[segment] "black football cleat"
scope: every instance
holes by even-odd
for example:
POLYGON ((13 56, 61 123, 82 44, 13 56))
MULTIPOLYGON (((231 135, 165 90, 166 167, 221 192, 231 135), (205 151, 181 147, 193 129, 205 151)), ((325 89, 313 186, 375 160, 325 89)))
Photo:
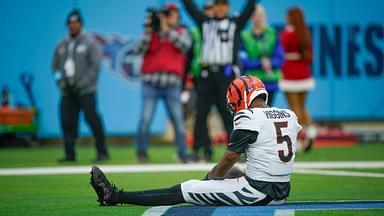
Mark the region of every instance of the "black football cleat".
POLYGON ((98 201, 101 207, 102 206, 113 206, 117 204, 112 202, 112 197, 113 195, 118 193, 118 190, 116 186, 110 183, 105 175, 97 166, 93 166, 91 171, 90 174, 91 174, 90 183, 95 191, 98 197, 98 201))

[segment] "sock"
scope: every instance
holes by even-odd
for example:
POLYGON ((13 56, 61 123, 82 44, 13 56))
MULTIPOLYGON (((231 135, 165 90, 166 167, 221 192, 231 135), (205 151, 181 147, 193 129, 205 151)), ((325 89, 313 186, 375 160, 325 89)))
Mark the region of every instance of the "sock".
POLYGON ((181 185, 179 184, 170 188, 141 191, 133 192, 127 192, 121 191, 116 194, 112 196, 112 202, 115 203, 125 204, 146 205, 156 206, 159 205, 172 205, 185 202, 181 190, 181 185))

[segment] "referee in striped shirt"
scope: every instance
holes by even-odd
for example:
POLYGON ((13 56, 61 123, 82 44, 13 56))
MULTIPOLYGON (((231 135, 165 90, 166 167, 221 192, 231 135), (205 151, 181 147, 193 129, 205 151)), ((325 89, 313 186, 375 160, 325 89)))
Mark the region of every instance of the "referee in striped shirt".
POLYGON ((230 135, 233 128, 232 121, 232 117, 227 110, 226 103, 226 91, 228 86, 233 79, 240 74, 237 64, 237 52, 239 44, 240 34, 241 29, 243 28, 254 11, 256 0, 248 0, 246 5, 239 16, 229 16, 229 2, 226 0, 214 0, 213 5, 214 17, 209 17, 199 10, 192 0, 182 0, 186 9, 198 26, 202 35, 202 43, 200 61, 202 69, 200 75, 196 80, 197 102, 197 114, 194 129, 194 145, 193 147, 196 160, 199 160, 199 150, 204 147, 204 159, 209 162, 212 158, 212 154, 211 141, 208 133, 207 122, 207 118, 210 111, 211 105, 215 104, 222 118, 227 135, 230 135))

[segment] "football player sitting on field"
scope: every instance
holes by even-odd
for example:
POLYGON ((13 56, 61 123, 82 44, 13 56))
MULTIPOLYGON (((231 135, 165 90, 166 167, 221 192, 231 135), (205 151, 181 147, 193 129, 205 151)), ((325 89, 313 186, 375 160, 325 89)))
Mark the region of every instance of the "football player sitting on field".
POLYGON ((107 206, 119 204, 155 205, 170 205, 182 203, 189 203, 197 205, 280 205, 285 203, 290 191, 290 181, 295 155, 297 135, 301 128, 294 113, 290 110, 270 107, 266 103, 268 96, 264 84, 256 77, 243 76, 232 81, 227 92, 227 102, 229 110, 234 116, 234 128, 227 149, 222 158, 214 168, 205 176, 204 180, 190 180, 169 188, 131 192, 120 190, 109 182, 104 174, 98 167, 94 166, 91 172, 91 184, 97 194, 100 205, 107 206), (242 153, 246 153, 246 167, 245 174, 233 166, 242 153))

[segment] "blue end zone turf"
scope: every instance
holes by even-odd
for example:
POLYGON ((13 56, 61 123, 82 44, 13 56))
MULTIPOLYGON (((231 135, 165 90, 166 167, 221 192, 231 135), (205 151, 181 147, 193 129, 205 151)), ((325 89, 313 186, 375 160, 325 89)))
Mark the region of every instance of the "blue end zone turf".
MULTIPOLYGON (((222 206, 218 207, 210 206, 203 207, 197 206, 178 206, 170 208, 162 215, 167 216, 178 216, 182 215, 195 216, 228 216, 232 215, 253 216, 271 216, 275 215, 276 210, 282 213, 286 211, 294 213, 295 210, 326 210, 349 209, 380 209, 384 208, 384 201, 359 201, 357 202, 311 202, 289 203, 285 205, 281 206, 238 206, 234 207, 230 206, 222 206)), ((284 215, 283 213, 278 215, 284 215)))

